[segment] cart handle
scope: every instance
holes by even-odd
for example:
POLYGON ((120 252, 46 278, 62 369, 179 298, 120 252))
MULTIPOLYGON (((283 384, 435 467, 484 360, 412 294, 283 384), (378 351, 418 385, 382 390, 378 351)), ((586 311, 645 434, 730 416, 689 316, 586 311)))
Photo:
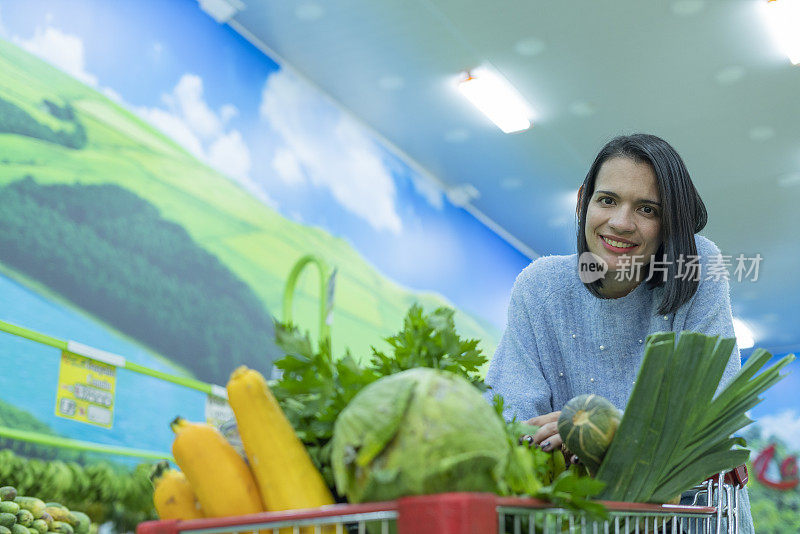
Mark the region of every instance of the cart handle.
MULTIPOLYGON (((734 486, 736 486, 740 489, 744 488, 749 479, 748 472, 746 466, 743 464, 724 474, 724 483, 734 486)), ((715 474, 705 480, 708 481, 716 481, 720 474, 715 474)))

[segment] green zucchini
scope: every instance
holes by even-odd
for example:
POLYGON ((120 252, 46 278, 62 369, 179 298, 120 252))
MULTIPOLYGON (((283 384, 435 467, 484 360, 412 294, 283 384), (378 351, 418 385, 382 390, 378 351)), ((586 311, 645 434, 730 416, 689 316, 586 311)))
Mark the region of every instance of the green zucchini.
POLYGON ((0 501, 13 501, 17 494, 17 489, 11 486, 0 487, 0 501))
POLYGON ((71 511, 72 515, 77 519, 77 523, 74 527, 75 534, 89 534, 91 525, 91 520, 88 515, 82 512, 78 511, 71 511))
POLYGON ((52 532, 56 532, 60 534, 74 534, 74 530, 72 526, 68 523, 60 521, 53 521, 50 530, 52 532))
POLYGON ((18 504, 12 501, 0 501, 0 513, 10 513, 15 515, 21 510, 18 504))
POLYGON ((15 514, 7 513, 0 513, 0 526, 10 528, 17 523, 17 518, 15 514))
POLYGON ((50 527, 53 521, 53 519, 51 515, 46 512, 44 512, 40 518, 38 518, 45 522, 49 530, 50 527))
POLYGON ((43 500, 34 497, 17 496, 14 500, 20 507, 29 511, 33 514, 34 520, 40 518, 45 511, 46 506, 43 500))
POLYGON ((61 508, 51 506, 47 506, 44 513, 48 513, 52 517, 54 521, 59 521, 67 523, 74 528, 77 525, 78 521, 71 511, 65 507, 61 508))
POLYGON ((33 523, 34 519, 33 514, 29 510, 25 509, 21 509, 16 515, 17 519, 17 523, 23 526, 28 527, 33 523))

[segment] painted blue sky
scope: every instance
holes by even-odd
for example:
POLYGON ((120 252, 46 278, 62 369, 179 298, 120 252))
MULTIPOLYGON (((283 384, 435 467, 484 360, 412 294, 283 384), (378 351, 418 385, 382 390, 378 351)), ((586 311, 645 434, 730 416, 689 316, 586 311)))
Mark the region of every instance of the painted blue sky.
POLYGON ((166 133, 202 160, 216 168, 292 220, 322 228, 346 240, 383 273, 410 289, 439 292, 458 306, 503 328, 507 300, 513 280, 529 260, 451 201, 431 181, 377 141, 371 133, 297 76, 257 50, 229 27, 216 24, 193 0, 108 2, 99 0, 53 2, 40 0, 11 0, 0 3, 0 36, 41 57, 117 101, 166 133))

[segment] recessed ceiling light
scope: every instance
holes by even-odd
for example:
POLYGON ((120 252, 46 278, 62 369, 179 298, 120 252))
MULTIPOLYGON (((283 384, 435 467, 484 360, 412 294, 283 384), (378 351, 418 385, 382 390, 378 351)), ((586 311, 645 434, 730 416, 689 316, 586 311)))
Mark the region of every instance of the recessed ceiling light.
POLYGON ((505 133, 514 133, 529 129, 532 125, 530 118, 531 114, 528 104, 514 87, 501 75, 497 72, 484 67, 480 67, 466 74, 458 84, 458 88, 464 97, 468 100, 505 133))
POLYGON ((316 3, 307 2, 298 5, 295 9, 295 15, 299 20, 310 21, 320 19, 324 14, 324 10, 322 6, 316 3))
POLYGON ((749 129, 748 135, 751 140, 756 141, 762 142, 771 139, 775 136, 775 131, 773 128, 766 126, 760 126, 749 129))
POLYGON ((447 132, 444 137, 445 141, 449 143, 460 143, 466 141, 469 137, 469 132, 464 129, 454 129, 447 132))
POLYGON ((403 87, 405 82, 403 78, 399 76, 391 75, 382 77, 378 82, 380 87, 385 90, 397 90, 403 87))
POLYGON ((702 0, 680 0, 672 3, 671 9, 674 14, 681 16, 692 16, 702 11, 705 6, 705 2, 702 0))
POLYGON ((739 81, 744 77, 745 71, 743 67, 736 65, 729 66, 722 69, 715 74, 715 78, 718 83, 722 85, 729 85, 739 81))
POLYGON ((500 185, 502 189, 508 190, 512 190, 517 189, 521 187, 523 183, 522 179, 518 177, 509 177, 502 180, 500 185))
POLYGON ((539 54, 545 50, 546 44, 541 40, 537 38, 531 37, 519 41, 515 44, 514 49, 519 55, 531 57, 539 54))
POLYGON ((778 185, 782 187, 791 187, 800 185, 800 172, 793 172, 780 175, 777 180, 778 185))
POLYGON ((800 65, 800 33, 798 29, 800 25, 800 0, 770 0, 761 4, 763 14, 775 41, 794 65, 800 65))
POLYGON ((587 117, 593 115, 596 111, 595 106, 588 102, 582 101, 577 101, 572 103, 569 107, 569 111, 574 115, 580 117, 587 117))

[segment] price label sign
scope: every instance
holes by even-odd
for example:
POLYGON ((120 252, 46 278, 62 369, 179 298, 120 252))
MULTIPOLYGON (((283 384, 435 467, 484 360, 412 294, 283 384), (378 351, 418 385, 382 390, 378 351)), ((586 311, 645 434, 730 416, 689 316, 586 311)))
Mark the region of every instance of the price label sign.
POLYGON ((87 357, 66 352, 62 352, 56 401, 55 414, 60 417, 107 428, 112 428, 115 397, 116 373, 116 367, 87 357))
POLYGON ((210 394, 206 397, 205 414, 206 422, 218 428, 229 421, 235 421, 235 417, 226 399, 210 394))

